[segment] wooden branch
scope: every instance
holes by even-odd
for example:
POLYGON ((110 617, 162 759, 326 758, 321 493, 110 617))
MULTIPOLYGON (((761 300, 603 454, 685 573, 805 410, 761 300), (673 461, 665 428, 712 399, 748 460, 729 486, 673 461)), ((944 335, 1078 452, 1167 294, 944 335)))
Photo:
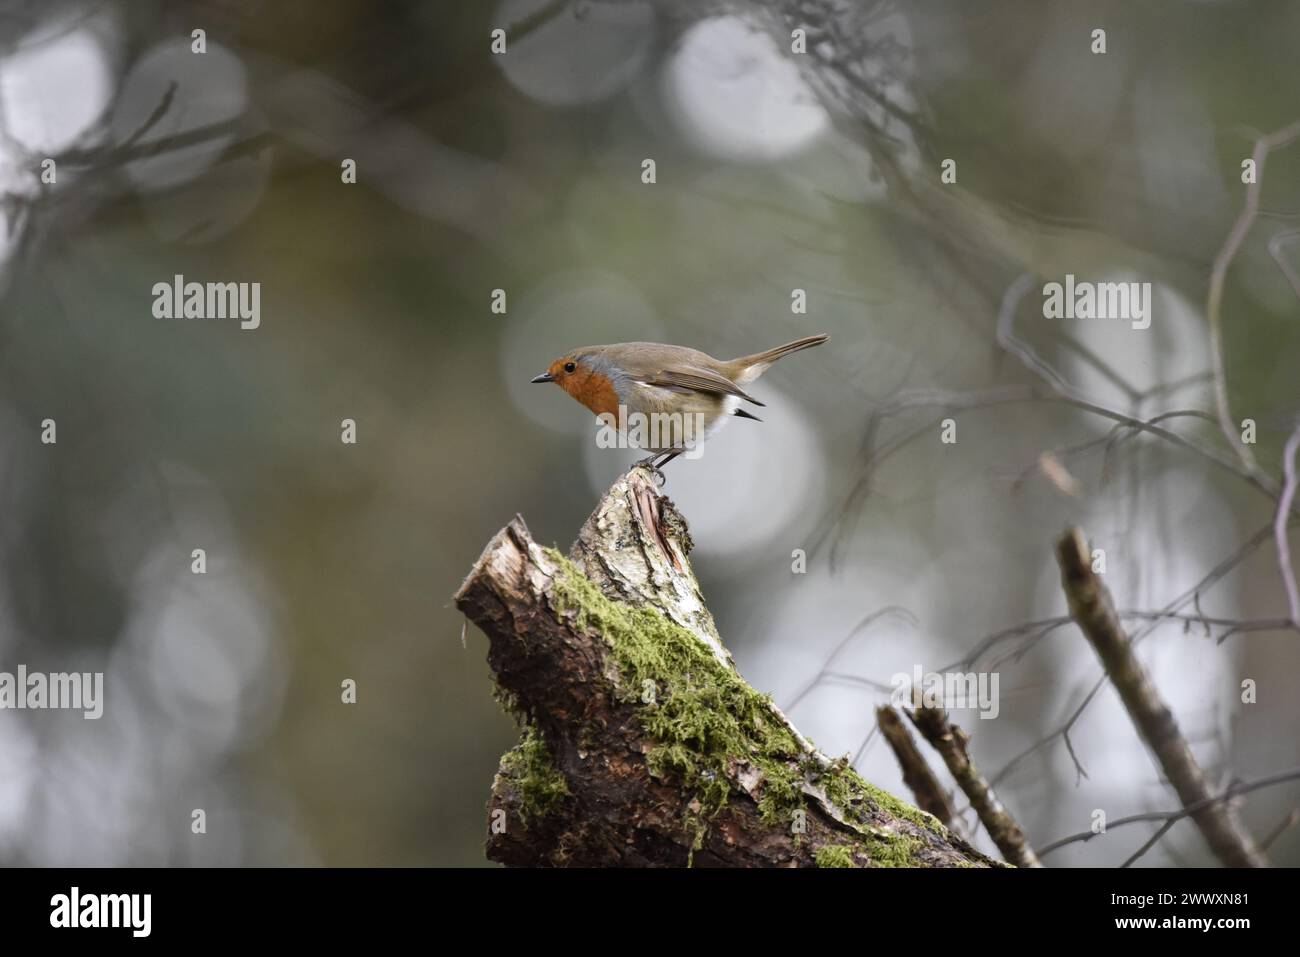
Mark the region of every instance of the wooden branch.
POLYGON ((1094 571, 1084 534, 1076 528, 1068 530, 1058 543, 1056 553, 1071 614, 1098 655, 1112 685, 1116 688, 1137 730, 1157 760, 1185 808, 1198 808, 1190 815, 1217 857, 1227 866, 1248 867, 1267 866, 1267 860, 1240 821, 1232 804, 1213 795, 1172 713, 1159 694, 1136 655, 1118 617, 1109 591, 1094 571))
POLYGON ((616 480, 585 524, 568 558, 535 543, 518 517, 493 538, 455 596, 456 605, 488 635, 488 658, 502 701, 525 729, 520 744, 503 758, 489 801, 488 858, 514 866, 987 866, 993 863, 933 818, 861 780, 844 759, 831 760, 814 748, 767 697, 754 691, 738 674, 717 632, 687 558, 691 543, 685 521, 642 468, 616 480))
POLYGON ((908 713, 914 725, 931 746, 941 755, 954 779, 970 801, 979 819, 1005 859, 1019 867, 1041 867, 1040 863, 1029 844, 1023 830, 1006 809, 970 757, 968 749, 969 738, 961 728, 951 723, 945 709, 922 707, 908 713))
POLYGON ((913 794, 920 808, 932 814, 947 827, 953 828, 956 815, 946 790, 936 777, 908 732, 897 711, 889 704, 877 708, 877 723, 883 735, 893 751, 902 771, 904 782, 913 794))

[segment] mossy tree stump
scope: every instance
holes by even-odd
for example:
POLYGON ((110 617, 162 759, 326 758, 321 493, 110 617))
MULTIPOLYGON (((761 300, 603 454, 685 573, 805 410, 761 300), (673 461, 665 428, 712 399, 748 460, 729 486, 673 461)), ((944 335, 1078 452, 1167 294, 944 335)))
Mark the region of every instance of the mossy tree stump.
POLYGON ((830 760, 802 736, 768 697, 755 691, 740 677, 715 627, 687 558, 691 543, 685 521, 644 469, 633 469, 613 484, 582 529, 568 557, 535 543, 519 516, 493 538, 455 596, 457 607, 485 632, 501 700, 523 726, 522 742, 503 757, 489 801, 488 858, 514 866, 984 866, 993 863, 931 817, 862 780, 843 759, 830 760))

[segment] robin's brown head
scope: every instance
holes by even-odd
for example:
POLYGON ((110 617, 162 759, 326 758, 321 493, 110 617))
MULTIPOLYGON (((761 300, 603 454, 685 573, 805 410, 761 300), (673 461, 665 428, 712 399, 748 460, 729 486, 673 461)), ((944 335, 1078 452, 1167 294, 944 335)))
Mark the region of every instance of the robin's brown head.
POLYGON ((598 415, 605 414, 618 415, 619 398, 612 381, 604 372, 594 368, 589 358, 575 353, 556 359, 545 372, 531 379, 533 383, 554 382, 585 406, 598 415))

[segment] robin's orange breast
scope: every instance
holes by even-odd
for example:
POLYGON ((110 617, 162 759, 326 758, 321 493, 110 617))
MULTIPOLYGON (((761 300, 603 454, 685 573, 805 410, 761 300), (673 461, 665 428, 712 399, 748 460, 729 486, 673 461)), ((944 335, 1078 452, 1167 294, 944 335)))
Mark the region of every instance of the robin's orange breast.
POLYGON ((617 416, 620 401, 611 379, 599 371, 581 370, 565 377, 559 383, 573 397, 597 415, 607 414, 617 416))

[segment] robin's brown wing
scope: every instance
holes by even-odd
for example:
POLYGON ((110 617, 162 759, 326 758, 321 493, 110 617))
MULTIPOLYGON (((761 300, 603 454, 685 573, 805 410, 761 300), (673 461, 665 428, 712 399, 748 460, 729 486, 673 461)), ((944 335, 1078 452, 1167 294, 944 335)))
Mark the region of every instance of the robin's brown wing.
POLYGON ((764 403, 747 394, 734 383, 722 375, 697 367, 679 367, 664 369, 639 379, 647 384, 671 388, 681 388, 710 393, 736 396, 756 405, 763 406, 764 403))

